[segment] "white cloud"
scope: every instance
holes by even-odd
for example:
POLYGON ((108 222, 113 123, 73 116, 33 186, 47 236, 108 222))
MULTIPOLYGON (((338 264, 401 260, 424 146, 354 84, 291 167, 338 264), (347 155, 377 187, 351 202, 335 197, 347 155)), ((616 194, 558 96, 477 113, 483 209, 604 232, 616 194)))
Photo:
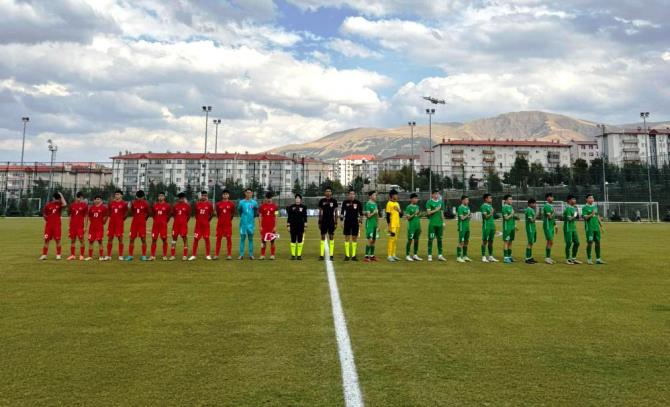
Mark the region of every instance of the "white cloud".
POLYGON ((376 51, 371 50, 364 46, 345 39, 336 38, 329 41, 326 45, 326 47, 343 55, 349 57, 371 59, 378 59, 382 57, 382 54, 376 51))

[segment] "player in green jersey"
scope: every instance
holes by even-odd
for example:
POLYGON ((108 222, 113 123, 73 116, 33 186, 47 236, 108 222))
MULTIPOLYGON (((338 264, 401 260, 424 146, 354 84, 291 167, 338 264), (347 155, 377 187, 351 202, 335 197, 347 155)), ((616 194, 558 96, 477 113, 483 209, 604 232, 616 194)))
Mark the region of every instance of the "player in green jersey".
POLYGON ((365 262, 376 261, 375 252, 375 244, 378 237, 378 226, 379 210, 376 202, 377 196, 376 191, 370 191, 368 194, 368 200, 365 205, 363 210, 365 221, 365 230, 366 238, 368 243, 365 250, 365 262))
POLYGON ((461 203, 457 210, 457 217, 458 225, 457 223, 458 234, 457 261, 462 263, 472 261, 467 255, 470 232, 470 226, 471 212, 469 206, 469 197, 464 194, 461 198, 461 203))
POLYGON ((418 249, 421 230, 420 207, 417 205, 418 201, 418 196, 415 192, 410 195, 410 204, 406 207, 404 212, 408 223, 408 227, 406 249, 406 261, 419 261, 423 260, 418 256, 418 249), (413 242, 413 255, 411 255, 411 248, 413 242))
POLYGON ((550 192, 544 195, 546 202, 543 206, 541 216, 544 235, 546 240, 545 257, 545 263, 550 264, 554 264, 551 254, 555 233, 557 232, 554 208, 552 204, 554 200, 552 192, 550 192))
POLYGON ((493 257, 493 241, 495 234, 495 229, 494 210, 492 204, 492 195, 487 193, 483 195, 483 203, 480 208, 480 210, 482 217, 482 243, 481 247, 482 261, 486 263, 491 262, 498 262, 498 260, 493 257), (488 247, 488 258, 485 254, 488 247))
POLYGON ((566 264, 572 265, 577 264, 582 264, 576 258, 580 244, 576 224, 577 220, 579 216, 576 204, 576 198, 572 195, 568 195, 567 200, 568 205, 563 212, 563 229, 565 241, 565 248, 566 264))
POLYGON ((515 224, 515 216, 512 204, 512 195, 506 194, 503 199, 502 211, 503 225, 504 263, 511 263, 514 261, 512 257, 512 244, 515 238, 516 225, 515 224))
POLYGON ((533 258, 532 252, 533 246, 536 241, 537 237, 536 224, 536 201, 533 197, 528 200, 528 205, 524 212, 525 222, 525 226, 527 241, 527 245, 525 255, 525 263, 530 264, 534 264, 538 262, 533 258))
POLYGON ((443 214, 443 203, 438 190, 433 190, 432 193, 431 198, 426 204, 426 213, 429 220, 428 231, 428 261, 432 261, 432 254, 433 240, 437 240, 438 260, 441 261, 446 261, 443 255, 443 250, 442 241, 444 225, 443 214))
POLYGON ((585 227, 587 243, 587 264, 594 264, 592 258, 592 246, 595 244, 596 264, 605 264, 601 257, 601 229, 604 233, 604 228, 598 213, 597 207, 594 203, 594 197, 591 193, 586 196, 586 204, 582 209, 582 215, 585 222, 585 227))

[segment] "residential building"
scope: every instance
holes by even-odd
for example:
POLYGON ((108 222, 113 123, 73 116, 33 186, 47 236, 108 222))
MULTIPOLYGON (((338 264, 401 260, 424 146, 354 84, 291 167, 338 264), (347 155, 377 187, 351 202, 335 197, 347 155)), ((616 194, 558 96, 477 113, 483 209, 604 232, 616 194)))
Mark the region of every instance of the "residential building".
POLYGON ((570 143, 570 158, 573 163, 578 159, 583 159, 590 165, 594 159, 600 159, 600 153, 599 146, 597 140, 572 140, 570 143))
POLYGON ((670 129, 651 129, 648 133, 639 128, 635 130, 628 130, 612 132, 606 132, 602 135, 597 136, 597 141, 599 145, 599 149, 602 151, 608 162, 616 165, 633 164, 646 164, 648 160, 652 166, 661 166, 669 163, 670 145, 670 129))
POLYGON ((413 165, 416 173, 421 169, 421 163, 419 155, 404 155, 400 154, 389 157, 383 158, 379 160, 378 168, 379 172, 390 171, 398 171, 405 167, 409 167, 413 165))
POLYGON ((369 180, 373 185, 376 181, 379 173, 379 164, 374 155, 353 154, 342 158, 337 161, 335 177, 345 186, 351 185, 354 179, 361 177, 365 180, 369 180))
POLYGON ((112 169, 104 165, 96 163, 85 163, 72 162, 68 163, 58 163, 53 165, 42 163, 33 163, 21 165, 17 163, 0 164, 0 192, 7 192, 11 196, 18 196, 20 188, 27 191, 33 188, 38 181, 45 182, 52 180, 54 184, 62 188, 74 191, 87 187, 101 187, 112 181, 112 169))
POLYGON ((480 181, 488 172, 493 170, 501 174, 511 169, 517 157, 523 157, 531 163, 539 163, 546 169, 570 165, 570 145, 552 141, 518 140, 506 139, 508 140, 445 140, 433 147, 433 171, 442 175, 460 179, 467 179, 472 176, 480 181))

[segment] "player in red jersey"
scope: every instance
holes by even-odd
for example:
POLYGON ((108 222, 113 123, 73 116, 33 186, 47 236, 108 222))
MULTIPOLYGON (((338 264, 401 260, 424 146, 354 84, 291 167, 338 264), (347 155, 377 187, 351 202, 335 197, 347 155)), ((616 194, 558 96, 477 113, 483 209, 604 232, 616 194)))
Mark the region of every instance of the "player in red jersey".
POLYGON ((147 261, 146 253, 147 249, 146 238, 147 220, 150 215, 150 206, 145 197, 145 192, 139 189, 136 193, 136 199, 131 202, 130 206, 130 210, 132 217, 129 245, 129 255, 126 257, 125 261, 133 261, 134 245, 136 239, 139 238, 141 242, 141 248, 142 252, 141 261, 147 261))
POLYGON ((152 231, 151 256, 149 260, 155 260, 155 258, 157 247, 157 242, 159 238, 162 240, 162 246, 163 260, 168 260, 167 254, 168 248, 168 244, 167 240, 168 234, 168 224, 171 214, 171 208, 170 204, 166 202, 165 192, 159 192, 158 197, 158 201, 153 205, 152 210, 153 221, 152 226, 152 231))
POLYGON ((206 260, 212 260, 210 253, 211 248, 210 243, 210 222, 214 212, 213 204, 208 199, 208 195, 207 191, 201 191, 199 200, 195 206, 195 214, 196 222, 194 232, 194 239, 192 253, 189 261, 194 261, 197 257, 198 244, 201 238, 205 243, 206 260))
POLYGON ((88 204, 84 201, 82 192, 77 192, 75 200, 72 203, 69 208, 69 237, 71 242, 70 251, 70 255, 67 260, 75 260, 76 243, 79 239, 80 247, 80 253, 79 260, 84 260, 85 248, 84 233, 85 235, 85 226, 88 209, 88 204))
POLYGON ((276 232, 276 215, 279 208, 272 200, 273 196, 271 192, 267 192, 263 203, 259 209, 259 219, 261 234, 261 253, 260 260, 266 259, 265 258, 267 242, 270 242, 271 260, 275 260, 275 252, 276 250, 275 241, 277 237, 276 232))
POLYGON ((220 253, 222 240, 225 236, 226 242, 227 259, 232 260, 232 220, 235 210, 235 203, 229 200, 230 193, 226 188, 222 194, 222 200, 216 204, 217 223, 216 234, 216 240, 215 255, 214 259, 218 259, 220 253))
POLYGON ((178 237, 182 237, 183 245, 183 253, 182 260, 187 260, 188 252, 188 244, 187 240, 188 232, 188 224, 191 214, 191 207, 187 201, 185 193, 182 192, 178 194, 178 201, 173 208, 173 217, 174 219, 172 229, 171 256, 169 260, 175 260, 175 256, 177 240, 178 237))
POLYGON ((124 223, 128 213, 128 203, 122 199, 124 193, 120 190, 116 190, 113 199, 108 206, 108 212, 109 214, 107 252, 106 260, 111 260, 111 256, 114 238, 117 238, 118 242, 118 259, 122 261, 124 260, 123 254, 124 246, 123 242, 124 228, 124 223))
POLYGON ((60 242, 62 233, 61 226, 61 215, 62 209, 68 205, 60 191, 53 194, 53 200, 46 204, 43 210, 43 216, 46 222, 44 232, 44 245, 42 251, 41 260, 47 260, 49 242, 54 239, 56 246, 56 259, 61 260, 61 244, 60 242))
POLYGON ((106 260, 103 250, 104 226, 107 220, 108 214, 108 208, 103 203, 102 197, 98 195, 94 199, 94 203, 88 210, 88 218, 89 222, 88 233, 89 248, 88 253, 88 257, 84 260, 88 261, 92 260, 94 243, 97 242, 99 251, 99 260, 106 260))

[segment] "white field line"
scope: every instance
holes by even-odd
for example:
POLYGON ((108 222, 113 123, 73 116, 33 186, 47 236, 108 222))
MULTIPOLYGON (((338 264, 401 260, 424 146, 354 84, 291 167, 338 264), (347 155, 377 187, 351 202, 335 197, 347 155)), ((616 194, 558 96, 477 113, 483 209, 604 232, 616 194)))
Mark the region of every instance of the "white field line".
POLYGON ((349 335, 339 293, 334 267, 330 257, 328 241, 326 239, 325 246, 325 261, 330 293, 335 331, 341 368, 345 406, 348 407, 361 407, 364 405, 353 354, 349 335))

